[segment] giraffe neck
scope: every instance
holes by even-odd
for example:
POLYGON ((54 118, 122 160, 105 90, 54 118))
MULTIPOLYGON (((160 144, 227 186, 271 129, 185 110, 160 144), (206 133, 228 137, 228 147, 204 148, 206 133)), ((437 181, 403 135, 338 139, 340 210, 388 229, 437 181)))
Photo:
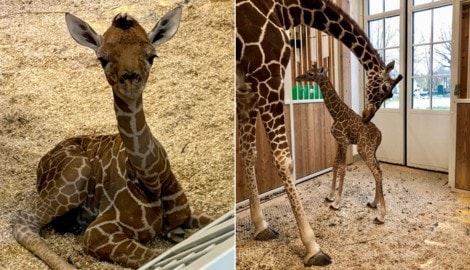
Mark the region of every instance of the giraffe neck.
POLYGON ((278 12, 281 22, 286 30, 299 25, 304 25, 312 27, 328 34, 334 37, 343 43, 358 59, 366 71, 372 71, 379 72, 385 68, 385 64, 373 47, 369 39, 359 25, 347 13, 330 1, 320 0, 286 0, 286 2, 278 12), (298 2, 299 4, 287 7, 288 2, 298 2))
POLYGON ((118 125, 119 133, 127 153, 128 161, 137 172, 139 179, 143 181, 144 185, 152 191, 159 190, 161 186, 157 179, 164 177, 168 177, 170 170, 169 164, 166 158, 166 154, 160 144, 152 134, 145 120, 145 115, 143 109, 142 96, 133 101, 124 101, 114 93, 114 104, 118 125))
POLYGON ((343 102, 335 90, 332 84, 327 77, 322 77, 316 80, 319 86, 322 93, 325 105, 333 119, 336 121, 340 112, 349 111, 349 107, 343 102))

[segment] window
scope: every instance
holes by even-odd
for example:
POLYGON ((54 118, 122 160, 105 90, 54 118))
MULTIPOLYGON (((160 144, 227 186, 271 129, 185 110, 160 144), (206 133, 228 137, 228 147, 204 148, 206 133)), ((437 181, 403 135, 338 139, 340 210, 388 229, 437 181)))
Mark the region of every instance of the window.
MULTIPOLYGON (((376 48, 386 64, 393 60, 395 61, 395 68, 391 75, 396 77, 399 70, 404 74, 412 74, 407 83, 411 92, 411 109, 420 110, 450 110, 450 82, 452 19, 452 0, 415 0, 411 1, 389 0, 368 0, 366 10, 366 22, 368 34, 372 45, 376 48), (408 14, 408 20, 405 25, 411 25, 407 28, 411 33, 410 38, 402 44, 408 44, 400 49, 401 40, 407 36, 399 34, 407 29, 399 29, 403 14, 408 14), (411 51, 411 63, 407 66, 411 69, 411 73, 407 73, 404 68, 400 66, 401 55, 407 55, 411 51), (403 13, 399 3, 407 10, 403 13)), ((383 107, 397 110, 400 106, 400 90, 398 84, 393 91, 393 97, 384 102, 383 107)))
POLYGON ((421 4, 425 4, 434 2, 438 2, 440 0, 414 0, 413 3, 414 6, 421 5, 421 4))
POLYGON ((450 110, 450 78, 451 56, 451 40, 452 6, 446 6, 414 11, 412 13, 412 77, 412 109, 450 110))
POLYGON ((377 14, 394 10, 398 10, 400 7, 400 0, 373 0, 371 1, 369 0, 368 5, 368 13, 369 15, 373 15, 377 14))
MULTIPOLYGON (((393 78, 398 75, 400 68, 400 0, 369 0, 368 5, 367 31, 369 35, 369 38, 373 46, 379 53, 386 64, 392 61, 395 61, 395 67, 391 74, 393 78)), ((385 101, 382 106, 386 108, 398 109, 400 105, 400 88, 398 84, 392 91, 393 97, 385 101)))
MULTIPOLYGON (((400 47, 399 49, 400 41, 400 15, 392 16, 369 21, 368 25, 369 27, 368 31, 371 43, 381 56, 385 63, 395 61, 395 69, 391 72, 392 77, 398 76, 398 70, 400 70, 400 47)), ((386 108, 399 108, 399 98, 400 90, 398 84, 393 90, 393 97, 385 101, 383 106, 386 108)))

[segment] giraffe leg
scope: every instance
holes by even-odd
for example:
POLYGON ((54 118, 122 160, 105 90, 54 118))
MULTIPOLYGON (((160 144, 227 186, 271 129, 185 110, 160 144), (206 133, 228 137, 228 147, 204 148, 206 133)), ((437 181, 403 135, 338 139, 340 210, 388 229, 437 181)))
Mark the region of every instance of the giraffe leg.
POLYGON ((339 178, 338 189, 335 198, 335 200, 330 206, 332 209, 339 210, 342 196, 344 179, 345 175, 346 163, 347 145, 343 144, 338 144, 337 153, 335 161, 335 165, 337 166, 337 173, 339 178))
MULTIPOLYGON (((241 151, 247 184, 246 188, 248 189, 249 193, 250 210, 251 220, 254 224, 255 230, 254 238, 257 240, 264 241, 277 238, 278 237, 278 233, 270 228, 266 221, 263 213, 261 207, 257 185, 255 171, 256 155, 255 142, 244 141, 240 135, 240 148, 244 150, 241 151)), ((244 129, 243 124, 239 121, 240 130, 244 129)), ((252 136, 253 140, 254 140, 254 135, 252 136)))
POLYGON ((334 202, 335 198, 336 188, 336 182, 338 167, 335 162, 333 165, 333 176, 330 190, 329 194, 325 197, 325 200, 328 202, 334 202))
POLYGON ((122 227, 113 214, 109 213, 103 213, 94 220, 87 229, 84 234, 84 239, 85 251, 90 254, 101 260, 111 261, 127 267, 138 268, 160 254, 157 250, 149 248, 135 240, 129 235, 125 233, 126 229, 122 227))
POLYGON ((91 170, 87 159, 81 155, 81 151, 78 147, 70 146, 70 148, 62 152, 58 152, 47 155, 40 161, 38 172, 38 189, 40 197, 40 201, 32 211, 28 213, 20 213, 14 220, 12 226, 12 232, 17 241, 34 254, 40 258, 52 269, 76 269, 60 257, 48 247, 46 243, 39 235, 39 230, 55 218, 63 215, 80 205, 86 199, 88 180, 91 170), (58 164, 49 159, 53 155, 58 156, 63 155, 58 164), (62 167, 59 169, 55 168, 58 165, 62 167))
POLYGON ((165 181, 162 187, 161 198, 164 211, 164 219, 163 219, 165 231, 169 231, 166 236, 174 242, 180 242, 184 240, 185 234, 184 230, 180 227, 200 228, 208 224, 214 220, 211 216, 194 209, 189 206, 185 193, 181 186, 177 181, 173 173, 171 173, 169 179, 165 181))
POLYGON ((380 167, 380 164, 377 159, 375 155, 375 150, 372 151, 372 149, 365 150, 363 149, 367 147, 361 147, 360 148, 358 144, 358 151, 363 159, 364 159, 367 165, 371 171, 374 177, 376 184, 375 194, 373 202, 368 202, 366 206, 373 208, 378 208, 377 216, 374 221, 374 223, 379 224, 383 224, 385 220, 386 210, 385 202, 383 193, 382 180, 382 171, 380 167))
POLYGON ((49 247, 39 234, 39 229, 48 223, 43 221, 48 219, 35 211, 28 213, 22 213, 17 216, 12 227, 13 234, 16 240, 23 246, 37 256, 51 268, 55 270, 66 269, 71 270, 76 268, 71 265, 52 250, 49 247))
POLYGON ((277 238, 278 237, 278 233, 270 228, 262 212, 257 185, 255 171, 256 155, 257 157, 256 146, 256 137, 255 133, 256 125, 256 120, 258 112, 256 108, 257 104, 257 96, 253 91, 250 84, 246 83, 244 77, 237 68, 237 91, 236 95, 237 109, 237 117, 240 134, 239 139, 240 145, 239 147, 245 174, 246 184, 245 188, 249 191, 250 212, 251 218, 255 228, 255 233, 254 238, 257 240, 264 241, 277 238))
MULTIPOLYGON (((293 166, 290 151, 288 146, 284 120, 283 103, 278 95, 276 98, 276 93, 270 89, 282 88, 282 78, 271 77, 270 81, 267 83, 270 96, 274 101, 270 100, 268 106, 262 106, 265 104, 260 99, 260 109, 261 117, 269 139, 271 148, 275 162, 275 165, 282 180, 293 212, 296 220, 300 235, 301 240, 306 248, 306 254, 304 258, 304 264, 308 266, 314 265, 323 266, 331 263, 331 257, 321 251, 320 246, 316 243, 313 231, 306 217, 303 206, 294 183, 293 174, 293 166)), ((260 93, 264 91, 267 89, 260 89, 260 93)), ((267 87, 264 85, 260 85, 260 88, 267 87)))
POLYGON ((329 202, 334 202, 335 198, 336 188, 336 184, 337 174, 339 163, 339 158, 338 154, 339 154, 338 150, 339 146, 337 144, 337 151, 335 159, 333 165, 333 177, 331 186, 330 191, 325 200, 329 202))
POLYGON ((192 207, 190 207, 190 213, 191 213, 187 220, 185 221, 184 225, 190 228, 201 228, 207 225, 213 221, 214 221, 214 218, 192 207))

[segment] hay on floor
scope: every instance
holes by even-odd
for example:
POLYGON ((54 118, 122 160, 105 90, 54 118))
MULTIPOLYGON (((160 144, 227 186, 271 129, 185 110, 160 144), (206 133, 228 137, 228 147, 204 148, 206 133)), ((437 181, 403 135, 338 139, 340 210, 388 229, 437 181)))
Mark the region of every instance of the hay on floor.
MULTIPOLYGON (((375 187, 374 179, 364 162, 360 161, 349 166, 346 172, 341 209, 337 211, 330 209, 325 199, 330 187, 332 176, 331 172, 298 185, 298 190, 311 225, 316 235, 317 241, 325 252, 332 256, 333 262, 327 269, 467 269, 470 264, 470 253, 468 249, 470 238, 470 194, 451 192, 447 184, 448 175, 444 174, 414 169, 386 164, 382 164, 383 174, 383 183, 387 212, 385 224, 381 225, 374 224, 375 210, 366 207, 366 203, 373 198, 375 187)), ((280 234, 278 239, 264 242, 252 240, 254 228, 249 218, 249 210, 237 211, 237 259, 237 269, 303 269, 302 259, 305 254, 305 250, 298 236, 298 230, 286 194, 263 203, 262 207, 268 221, 280 234)))

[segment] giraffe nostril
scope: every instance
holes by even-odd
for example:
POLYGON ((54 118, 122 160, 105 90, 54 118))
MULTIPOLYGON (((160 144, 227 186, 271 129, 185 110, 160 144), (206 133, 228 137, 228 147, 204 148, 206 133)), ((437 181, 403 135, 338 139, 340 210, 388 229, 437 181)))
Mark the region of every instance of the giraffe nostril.
POLYGON ((140 81, 140 77, 137 73, 133 72, 127 72, 129 73, 125 73, 119 77, 121 78, 119 79, 120 83, 125 83, 127 81, 140 81))

